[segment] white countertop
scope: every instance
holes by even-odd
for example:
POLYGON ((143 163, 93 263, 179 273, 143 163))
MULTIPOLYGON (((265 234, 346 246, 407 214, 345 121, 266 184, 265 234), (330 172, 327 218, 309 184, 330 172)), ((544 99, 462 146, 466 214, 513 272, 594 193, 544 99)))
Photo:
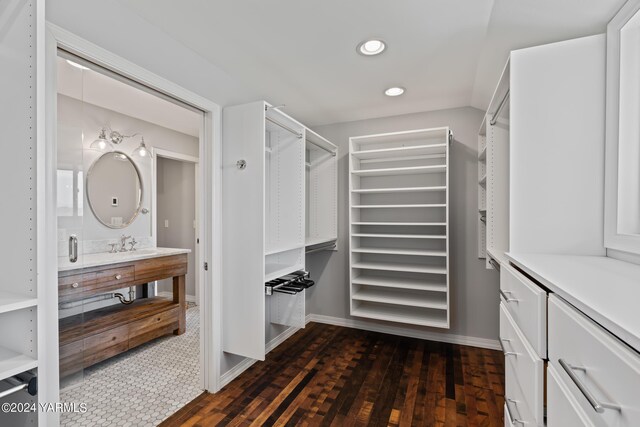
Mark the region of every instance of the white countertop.
POLYGON ((79 256, 78 262, 71 263, 67 257, 58 257, 58 272, 99 266, 160 257, 175 255, 179 254, 190 253, 191 249, 167 248, 145 248, 134 251, 111 253, 107 252, 103 253, 84 254, 79 256))
POLYGON ((585 256, 507 253, 507 256, 517 265, 553 292, 557 294, 640 353, 640 265, 633 264, 602 256, 585 256))

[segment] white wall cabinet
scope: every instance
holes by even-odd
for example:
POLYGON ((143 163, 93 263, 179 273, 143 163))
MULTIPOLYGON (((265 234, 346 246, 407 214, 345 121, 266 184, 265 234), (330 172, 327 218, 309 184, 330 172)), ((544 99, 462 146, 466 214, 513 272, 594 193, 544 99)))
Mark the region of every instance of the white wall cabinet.
POLYGON ((354 316, 416 325, 449 328, 449 150, 450 132, 448 127, 438 128, 356 137, 350 138, 349 146, 350 256, 350 313, 354 316))
POLYGON ((305 292, 293 295, 283 294, 265 295, 265 282, 305 268, 305 253, 308 245, 335 241, 337 237, 337 182, 336 147, 281 111, 262 101, 226 108, 223 112, 223 219, 225 224, 223 236, 223 300, 223 351, 264 361, 267 322, 285 326, 304 327, 305 313, 305 292))

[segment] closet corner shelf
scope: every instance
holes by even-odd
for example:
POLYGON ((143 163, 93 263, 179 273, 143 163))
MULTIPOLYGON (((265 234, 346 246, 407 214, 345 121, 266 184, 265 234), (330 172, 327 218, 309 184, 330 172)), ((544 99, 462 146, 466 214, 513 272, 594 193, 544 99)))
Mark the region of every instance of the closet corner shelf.
POLYGON ((37 361, 33 358, 5 348, 0 346, 0 380, 3 380, 17 374, 37 367, 37 361))
POLYGON ((37 304, 37 298, 23 296, 13 293, 8 292, 0 291, 0 314, 13 311, 36 306, 37 304))

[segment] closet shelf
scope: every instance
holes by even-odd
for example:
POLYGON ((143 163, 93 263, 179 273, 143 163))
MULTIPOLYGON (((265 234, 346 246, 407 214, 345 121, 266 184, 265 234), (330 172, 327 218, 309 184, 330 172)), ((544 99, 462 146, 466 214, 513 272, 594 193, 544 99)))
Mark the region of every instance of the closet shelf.
POLYGON ((426 256, 441 257, 446 257, 446 251, 427 250, 409 249, 383 248, 356 247, 352 249, 352 252, 361 253, 383 254, 396 255, 426 256))
POLYGON ((432 186, 430 187, 410 187, 388 188, 360 189, 353 189, 352 192, 355 193, 364 194, 387 193, 396 193, 419 192, 427 192, 446 191, 446 186, 432 186))
POLYGON ((265 282, 267 282, 293 272, 304 268, 304 263, 294 265, 273 263, 269 263, 265 265, 265 282))
POLYGON ((433 240, 446 239, 446 235, 433 235, 411 234, 398 234, 376 233, 353 233, 351 237, 357 237, 380 238, 395 238, 418 239, 424 239, 433 240))
POLYGON ((320 237, 306 238, 306 247, 318 245, 324 243, 334 242, 338 239, 337 238, 336 236, 324 236, 320 237))
POLYGON ((442 208, 446 207, 446 204, 404 204, 400 205, 355 205, 351 208, 362 209, 368 209, 375 208, 373 209, 388 208, 442 208))
POLYGON ((0 381, 20 373, 37 367, 37 361, 33 358, 6 348, 0 346, 0 381))
POLYGON ((415 174, 438 173, 446 172, 446 165, 433 165, 431 166, 419 166, 411 167, 389 168, 380 169, 358 170, 352 171, 352 174, 358 176, 379 176, 396 175, 415 174))
POLYGON ((37 306, 37 298, 23 296, 13 293, 8 292, 0 291, 0 313, 4 313, 8 312, 22 309, 37 306))
POLYGON ((386 289, 366 288, 368 289, 361 289, 353 294, 353 300, 367 301, 388 304, 435 309, 440 310, 447 310, 446 295, 440 293, 433 295, 419 291, 400 292, 386 289))
POLYGON ((352 267, 356 269, 381 270, 386 271, 412 272, 417 273, 437 274, 446 275, 447 271, 445 267, 432 266, 428 266, 417 264, 384 263, 376 262, 355 262, 352 267))
POLYGON ((448 224, 445 222, 401 222, 395 221, 397 222, 352 222, 351 225, 364 226, 445 226, 448 224))
POLYGON ((430 145, 407 146, 392 148, 357 151, 351 152, 354 157, 362 160, 367 159, 376 159, 388 157, 408 156, 412 156, 436 154, 445 154, 447 145, 445 144, 434 144, 430 145))
POLYGON ((408 289, 447 293, 446 280, 439 280, 415 279, 399 277, 373 276, 364 274, 358 276, 353 279, 353 284, 361 285, 385 287, 390 288, 408 289))
POLYGON ((445 310, 437 315, 432 312, 426 311, 429 309, 392 305, 377 305, 374 307, 370 307, 362 305, 353 309, 351 314, 355 316, 394 322, 412 324, 417 325, 444 328, 448 328, 447 315, 445 310))
POLYGON ((279 247, 277 248, 270 248, 266 249, 265 254, 265 256, 267 256, 285 252, 292 251, 298 249, 304 248, 306 244, 298 244, 296 245, 279 247))

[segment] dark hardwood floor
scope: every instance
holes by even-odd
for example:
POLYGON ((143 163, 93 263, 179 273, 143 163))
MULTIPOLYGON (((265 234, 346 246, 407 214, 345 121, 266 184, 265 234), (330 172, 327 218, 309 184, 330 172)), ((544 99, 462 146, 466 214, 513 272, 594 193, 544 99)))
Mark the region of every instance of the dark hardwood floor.
POLYGON ((215 395, 204 393, 164 422, 161 426, 258 426, 262 425, 343 426, 503 426, 504 382, 504 358, 498 351, 426 341, 321 324, 311 323, 269 354, 266 361, 257 363, 215 395))

